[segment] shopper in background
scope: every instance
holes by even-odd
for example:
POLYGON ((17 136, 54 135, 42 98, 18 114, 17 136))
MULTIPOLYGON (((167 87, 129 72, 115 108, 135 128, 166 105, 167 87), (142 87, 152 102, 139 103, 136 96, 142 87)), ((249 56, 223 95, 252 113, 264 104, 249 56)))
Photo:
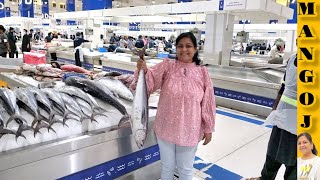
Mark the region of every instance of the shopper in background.
POLYGON ((145 44, 143 39, 141 34, 140 36, 139 34, 138 39, 135 44, 135 47, 138 48, 143 48, 145 44))
POLYGON ((159 100, 158 109, 154 125, 154 130, 159 144, 161 164, 161 180, 173 180, 176 166, 179 172, 179 179, 184 180, 192 180, 193 176, 193 167, 196 150, 199 142, 204 139, 203 145, 208 144, 211 140, 214 129, 215 121, 215 100, 212 82, 206 67, 200 65, 200 61, 198 57, 196 37, 190 32, 180 34, 176 41, 177 53, 177 57, 176 61, 165 59, 160 63, 148 69, 145 62, 140 59, 137 64, 137 69, 135 72, 135 79, 130 88, 135 89, 138 73, 140 69, 144 69, 146 74, 146 82, 149 95, 158 89, 161 89, 160 99, 159 100))
POLYGON ((16 38, 14 34, 14 28, 10 27, 9 30, 9 32, 7 36, 8 36, 8 40, 11 52, 10 50, 9 54, 9 58, 14 58, 14 55, 16 51, 16 38))
POLYGON ((3 25, 0 25, 0 56, 6 58, 7 52, 10 52, 10 47, 8 41, 8 39, 5 33, 5 29, 3 25))
POLYGON ((272 59, 268 61, 268 63, 273 64, 282 64, 283 62, 283 58, 281 54, 280 55, 281 51, 281 48, 282 44, 278 42, 276 42, 274 46, 271 49, 269 53, 269 55, 271 58, 272 59))
POLYGON ((310 180, 319 180, 320 178, 320 157, 317 156, 318 152, 317 151, 314 143, 313 143, 311 135, 308 133, 301 133, 298 137, 298 148, 303 156, 298 158, 298 179, 301 180, 307 179, 310 180))
POLYGON ((28 32, 25 28, 23 31, 22 46, 22 52, 30 52, 31 48, 30 37, 31 36, 26 33, 28 32))
POLYGON ((51 31, 50 33, 49 31, 48 36, 45 37, 45 41, 46 43, 50 43, 52 40, 53 39, 51 31))
POLYGON ((261 172, 261 177, 257 178, 250 178, 246 180, 273 180, 276 178, 278 171, 282 164, 286 165, 286 170, 284 176, 285 180, 297 180, 297 147, 296 149, 297 138, 296 134, 297 130, 296 124, 297 120, 297 78, 296 80, 297 72, 297 55, 295 54, 289 59, 284 77, 284 80, 282 84, 277 97, 275 101, 273 106, 273 110, 266 120, 266 124, 272 124, 273 126, 270 138, 268 144, 266 159, 264 166, 261 172))
POLYGON ((81 46, 82 43, 85 42, 91 42, 82 38, 84 37, 82 37, 80 32, 77 32, 76 35, 76 39, 74 40, 75 56, 75 61, 76 65, 80 67, 82 66, 83 58, 83 52, 81 46))

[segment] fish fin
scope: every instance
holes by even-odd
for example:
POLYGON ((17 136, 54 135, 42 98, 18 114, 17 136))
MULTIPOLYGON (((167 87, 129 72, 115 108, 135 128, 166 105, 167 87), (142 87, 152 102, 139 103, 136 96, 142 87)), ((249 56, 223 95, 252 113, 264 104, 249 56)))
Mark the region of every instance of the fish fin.
POLYGON ((49 122, 52 122, 55 116, 55 115, 53 111, 51 111, 49 115, 49 122))
POLYGON ((7 134, 11 134, 16 135, 16 132, 9 129, 1 128, 0 129, 0 140, 2 136, 7 134))
POLYGON ((93 117, 91 119, 97 116, 103 116, 108 117, 108 116, 101 112, 93 112, 91 117, 93 117))
POLYGON ((35 127, 33 126, 41 120, 35 119, 34 119, 31 124, 31 127, 35 127))
POLYGON ((130 115, 126 114, 120 119, 120 120, 118 124, 118 127, 126 127, 130 126, 130 119, 131 119, 130 115))
POLYGON ((50 126, 48 128, 48 134, 51 129, 56 135, 58 133, 50 126))
POLYGON ((83 115, 80 119, 81 124, 84 120, 88 119, 91 120, 92 123, 92 117, 94 116, 91 116, 91 117, 87 115, 83 115))
POLYGON ((55 118, 55 116, 52 117, 54 118, 50 121, 49 126, 50 127, 54 124, 59 123, 63 125, 64 126, 70 127, 66 124, 64 124, 64 122, 60 120, 55 118))
POLYGON ((22 134, 18 135, 16 135, 15 139, 17 143, 17 140, 20 136, 26 139, 26 137, 22 134))
MULTIPOLYGON (((66 110, 64 114, 64 119, 68 118, 68 115, 72 115, 76 116, 80 118, 79 115, 78 115, 75 113, 68 110, 66 110)), ((69 119, 74 119, 75 121, 75 118, 71 118, 69 119)), ((77 121, 79 121, 78 119, 77 121)))
POLYGON ((29 130, 31 131, 35 131, 34 130, 32 127, 25 124, 20 124, 18 129, 16 133, 16 141, 18 137, 21 136, 25 138, 27 138, 21 134, 23 133, 21 132, 29 130))
POLYGON ((23 124, 24 121, 27 125, 27 121, 22 117, 18 115, 14 115, 12 116, 8 119, 6 123, 6 128, 10 122, 14 120, 19 124, 23 124))

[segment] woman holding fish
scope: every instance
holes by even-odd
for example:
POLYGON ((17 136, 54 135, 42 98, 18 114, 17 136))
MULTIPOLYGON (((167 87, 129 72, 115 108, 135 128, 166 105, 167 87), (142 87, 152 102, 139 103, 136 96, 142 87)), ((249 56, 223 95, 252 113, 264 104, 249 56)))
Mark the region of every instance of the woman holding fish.
POLYGON ((201 140, 204 140, 203 146, 207 144, 211 141, 215 123, 215 100, 212 82, 206 67, 200 66, 200 61, 198 57, 196 38, 192 33, 188 32, 180 34, 176 41, 177 53, 177 59, 174 61, 167 59, 151 68, 147 68, 145 61, 140 59, 137 64, 137 70, 135 73, 135 80, 131 86, 134 90, 138 77, 138 73, 142 68, 145 73, 145 79, 147 87, 147 91, 148 95, 160 88, 161 90, 157 113, 154 125, 154 129, 159 145, 162 166, 161 173, 161 180, 172 180, 174 176, 174 171, 177 166, 180 180, 192 180, 193 174, 193 164, 198 144, 201 140))

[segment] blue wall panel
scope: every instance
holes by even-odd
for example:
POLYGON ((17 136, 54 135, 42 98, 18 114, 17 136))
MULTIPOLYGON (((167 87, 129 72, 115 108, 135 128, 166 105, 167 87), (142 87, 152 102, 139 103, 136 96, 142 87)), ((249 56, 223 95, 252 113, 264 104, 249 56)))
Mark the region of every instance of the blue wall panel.
POLYGON ((21 4, 19 6, 20 16, 23 17, 28 17, 33 18, 34 16, 34 5, 33 0, 21 0, 21 4))

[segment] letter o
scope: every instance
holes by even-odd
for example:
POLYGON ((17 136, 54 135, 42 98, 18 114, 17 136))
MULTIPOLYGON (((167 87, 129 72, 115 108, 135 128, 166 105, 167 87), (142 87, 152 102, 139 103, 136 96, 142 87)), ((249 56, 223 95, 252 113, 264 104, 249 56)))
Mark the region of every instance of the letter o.
POLYGON ((309 105, 313 104, 313 103, 315 100, 314 96, 312 96, 314 95, 308 92, 304 92, 306 93, 302 93, 299 97, 299 100, 301 104, 305 105, 309 105), (306 101, 307 99, 307 103, 306 101))

